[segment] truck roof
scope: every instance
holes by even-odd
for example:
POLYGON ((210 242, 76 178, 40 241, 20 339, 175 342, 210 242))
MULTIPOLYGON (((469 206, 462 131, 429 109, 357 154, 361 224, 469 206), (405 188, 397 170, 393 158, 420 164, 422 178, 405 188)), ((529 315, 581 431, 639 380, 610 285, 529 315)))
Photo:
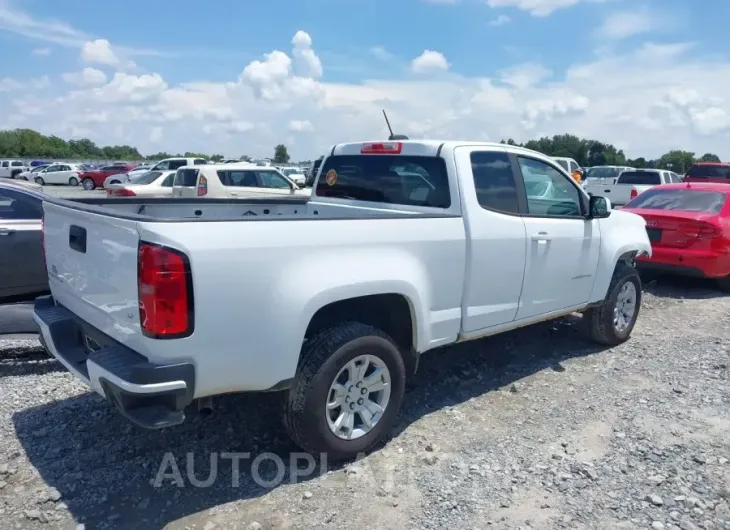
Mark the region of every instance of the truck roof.
POLYGON ((350 155, 361 154, 361 149, 364 144, 402 144, 402 154, 416 156, 438 156, 443 149, 453 149, 460 146, 473 146, 507 150, 511 152, 522 152, 533 155, 538 155, 548 160, 554 159, 536 151, 517 146, 495 142, 474 141, 464 140, 436 140, 432 139, 412 140, 379 140, 364 141, 336 144, 330 150, 329 155, 350 155))

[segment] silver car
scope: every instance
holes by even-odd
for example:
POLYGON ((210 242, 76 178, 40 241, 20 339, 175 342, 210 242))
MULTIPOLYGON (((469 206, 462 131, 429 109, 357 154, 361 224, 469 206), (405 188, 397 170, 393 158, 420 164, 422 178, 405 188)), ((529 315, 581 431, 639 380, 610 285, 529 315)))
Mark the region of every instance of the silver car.
POLYGON ((31 185, 23 185, 11 183, 0 183, 0 302, 12 301, 17 299, 30 298, 49 291, 48 278, 42 251, 41 239, 43 195, 31 185))

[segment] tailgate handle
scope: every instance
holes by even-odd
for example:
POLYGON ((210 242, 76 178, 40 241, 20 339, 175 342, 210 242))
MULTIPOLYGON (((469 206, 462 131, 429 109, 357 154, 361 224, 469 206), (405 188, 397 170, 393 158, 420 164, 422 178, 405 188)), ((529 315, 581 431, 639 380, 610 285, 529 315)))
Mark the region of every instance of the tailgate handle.
POLYGON ((87 245, 87 232, 85 228, 75 225, 71 225, 69 231, 69 245, 72 249, 82 253, 86 253, 87 245))

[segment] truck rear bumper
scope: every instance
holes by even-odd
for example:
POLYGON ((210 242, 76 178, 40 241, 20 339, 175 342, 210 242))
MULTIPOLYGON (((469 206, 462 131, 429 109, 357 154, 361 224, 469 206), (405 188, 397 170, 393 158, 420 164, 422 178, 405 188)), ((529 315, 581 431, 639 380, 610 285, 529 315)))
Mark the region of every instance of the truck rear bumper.
POLYGON ((56 304, 51 295, 35 299, 34 319, 40 329, 40 340, 46 351, 60 362, 71 372, 98 393, 112 402, 121 414, 140 426, 151 429, 167 427, 181 423, 185 420, 184 408, 193 401, 195 382, 195 367, 189 363, 166 365, 151 363, 147 358, 117 342, 79 319, 64 307, 56 304))

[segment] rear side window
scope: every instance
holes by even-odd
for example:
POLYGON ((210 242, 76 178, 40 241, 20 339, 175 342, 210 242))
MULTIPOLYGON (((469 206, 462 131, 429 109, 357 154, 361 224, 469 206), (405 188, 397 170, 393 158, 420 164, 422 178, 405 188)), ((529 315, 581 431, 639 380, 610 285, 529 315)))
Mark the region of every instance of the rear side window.
POLYGON ((717 214, 721 211, 725 203, 727 194, 722 192, 681 189, 664 190, 658 189, 649 189, 628 203, 624 208, 689 211, 690 212, 700 212, 717 214))
POLYGON ((644 185, 658 185, 662 183, 659 172, 647 171, 624 171, 620 176, 617 182, 619 184, 644 185))
POLYGON ((512 170, 510 159, 506 153, 498 152, 471 152, 471 164, 477 198, 480 205, 486 209, 515 214, 519 213, 517 187, 512 170))
POLYGON ((192 169, 181 169, 177 171, 175 178, 174 185, 181 187, 195 187, 197 183, 198 170, 192 169))
POLYGON ((5 220, 38 220, 42 218, 42 207, 40 201, 12 191, 0 191, 0 219, 5 220))
MULTIPOLYGON (((168 164, 168 168, 166 169, 174 170, 187 165, 187 160, 183 159, 179 159, 181 160, 170 160, 168 164)), ((164 168, 160 168, 158 169, 162 169, 164 168)))
POLYGON ((710 178, 715 179, 726 179, 730 180, 730 166, 708 165, 693 165, 687 174, 687 177, 691 178, 708 179, 710 178))
POLYGON ((324 162, 316 190, 316 195, 322 197, 337 197, 372 202, 442 208, 447 208, 451 205, 450 192, 446 167, 444 161, 439 157, 410 156, 396 155, 339 155, 328 157, 324 162))
POLYGON ((259 187, 258 181, 256 177, 256 172, 249 170, 219 170, 217 173, 222 185, 228 187, 259 187))
POLYGON ((207 164, 207 161, 203 159, 195 159, 194 161, 194 165, 202 165, 207 164))
POLYGON ((19 161, 15 161, 10 164, 14 167, 19 167, 23 166, 23 163, 19 161))
POLYGON ((158 177, 162 175, 162 172, 156 171, 151 171, 140 175, 131 179, 131 182, 135 184, 149 184, 155 181, 158 177))

